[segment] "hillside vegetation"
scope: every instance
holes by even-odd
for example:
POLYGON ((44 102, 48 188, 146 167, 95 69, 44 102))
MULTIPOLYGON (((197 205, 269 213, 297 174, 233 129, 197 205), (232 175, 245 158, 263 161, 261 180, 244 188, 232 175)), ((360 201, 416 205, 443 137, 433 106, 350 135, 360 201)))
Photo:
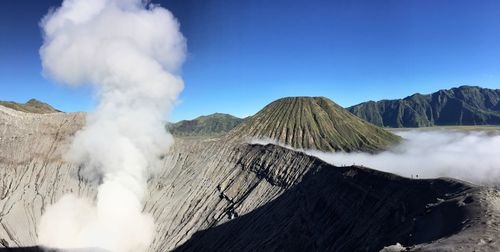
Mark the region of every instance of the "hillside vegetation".
POLYGON ((365 120, 379 126, 388 127, 427 127, 437 125, 500 125, 500 89, 489 89, 472 86, 461 86, 461 87, 443 90, 431 94, 423 95, 418 93, 402 99, 392 100, 382 100, 377 102, 371 101, 359 104, 348 108, 350 112, 365 120))
POLYGON ((223 134, 229 131, 235 127, 240 124, 243 119, 235 117, 228 114, 216 113, 211 115, 201 116, 196 118, 192 120, 185 120, 175 123, 168 125, 168 128, 171 133, 176 136, 215 136, 223 134))
POLYGON ((241 124, 229 133, 230 137, 234 138, 259 139, 272 140, 295 148, 314 149, 325 151, 367 151, 372 152, 384 149, 389 145, 400 140, 397 136, 365 121, 353 115, 346 110, 325 97, 288 97, 274 101, 253 116, 248 118, 241 124))
POLYGON ((30 113, 35 113, 42 114, 60 112, 62 112, 54 108, 48 104, 37 100, 35 99, 31 99, 27 102, 23 104, 11 101, 0 101, 0 105, 19 111, 30 113))

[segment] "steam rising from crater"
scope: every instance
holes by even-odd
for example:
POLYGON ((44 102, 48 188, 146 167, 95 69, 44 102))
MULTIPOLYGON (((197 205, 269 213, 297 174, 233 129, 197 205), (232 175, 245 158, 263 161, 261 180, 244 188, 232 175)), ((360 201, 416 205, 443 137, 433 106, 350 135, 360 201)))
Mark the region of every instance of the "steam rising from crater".
POLYGON ((184 85, 178 73, 185 56, 185 41, 179 30, 179 24, 168 10, 140 0, 65 0, 61 7, 49 13, 41 22, 45 42, 40 50, 44 73, 55 80, 71 85, 91 84, 95 86, 99 103, 95 111, 88 115, 86 125, 76 134, 67 156, 69 161, 82 165, 84 174, 89 178, 101 178, 96 201, 83 199, 71 194, 63 196, 57 203, 47 208, 40 221, 38 231, 40 245, 62 248, 94 247, 112 251, 145 251, 153 239, 154 225, 152 217, 142 212, 148 177, 157 166, 158 158, 172 144, 172 137, 165 130, 163 122, 184 85))

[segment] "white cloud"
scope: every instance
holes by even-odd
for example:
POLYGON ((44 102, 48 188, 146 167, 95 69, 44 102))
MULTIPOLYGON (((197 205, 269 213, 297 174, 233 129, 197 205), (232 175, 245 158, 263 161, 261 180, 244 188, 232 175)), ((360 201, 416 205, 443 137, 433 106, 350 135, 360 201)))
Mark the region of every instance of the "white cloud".
POLYGON ((397 174, 408 177, 430 178, 445 177, 455 178, 478 184, 500 184, 500 131, 473 131, 443 130, 413 130, 411 131, 401 131, 396 133, 404 138, 403 142, 386 151, 377 154, 357 153, 328 153, 309 150, 304 152, 310 155, 318 157, 327 162, 338 166, 345 165, 361 165, 378 170, 397 174))

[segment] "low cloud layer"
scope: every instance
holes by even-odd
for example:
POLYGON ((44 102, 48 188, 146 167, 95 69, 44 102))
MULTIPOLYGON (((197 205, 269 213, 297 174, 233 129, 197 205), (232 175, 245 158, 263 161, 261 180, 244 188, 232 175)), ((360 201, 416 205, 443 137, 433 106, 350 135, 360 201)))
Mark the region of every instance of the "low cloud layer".
POLYGON ((403 142, 386 151, 377 154, 357 153, 328 153, 316 151, 304 151, 308 154, 318 157, 327 162, 338 166, 345 165, 360 165, 387 172, 393 173, 407 177, 429 178, 450 177, 459 179, 478 184, 495 185, 500 184, 500 131, 472 131, 440 130, 426 131, 415 130, 411 131, 402 131, 395 133, 404 138, 403 142))

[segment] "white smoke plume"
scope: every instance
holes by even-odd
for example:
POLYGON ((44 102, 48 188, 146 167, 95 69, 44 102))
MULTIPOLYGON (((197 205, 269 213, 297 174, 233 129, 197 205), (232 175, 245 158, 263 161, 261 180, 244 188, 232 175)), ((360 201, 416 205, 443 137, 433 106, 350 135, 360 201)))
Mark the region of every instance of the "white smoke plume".
POLYGON ((386 151, 377 154, 357 153, 329 153, 307 150, 307 154, 318 157, 327 162, 338 166, 355 164, 408 177, 428 178, 447 177, 455 178, 473 183, 487 185, 500 185, 500 131, 469 131, 447 130, 414 130, 412 131, 401 131, 396 133, 404 138, 403 142, 386 151))
POLYGON ((148 177, 157 165, 159 158, 171 144, 174 139, 165 131, 164 122, 184 84, 178 74, 185 55, 185 40, 179 30, 179 24, 168 10, 141 0, 64 0, 62 6, 50 12, 40 23, 45 39, 40 51, 44 73, 55 80, 71 85, 91 84, 95 86, 99 103, 95 111, 89 114, 84 128, 76 134, 67 156, 67 160, 82 165, 85 173, 90 178, 99 178, 100 182, 96 199, 83 199, 73 195, 66 195, 53 205, 46 208, 38 227, 39 245, 60 248, 97 248, 109 251, 145 251, 153 239, 154 229, 153 217, 142 212, 148 177))

